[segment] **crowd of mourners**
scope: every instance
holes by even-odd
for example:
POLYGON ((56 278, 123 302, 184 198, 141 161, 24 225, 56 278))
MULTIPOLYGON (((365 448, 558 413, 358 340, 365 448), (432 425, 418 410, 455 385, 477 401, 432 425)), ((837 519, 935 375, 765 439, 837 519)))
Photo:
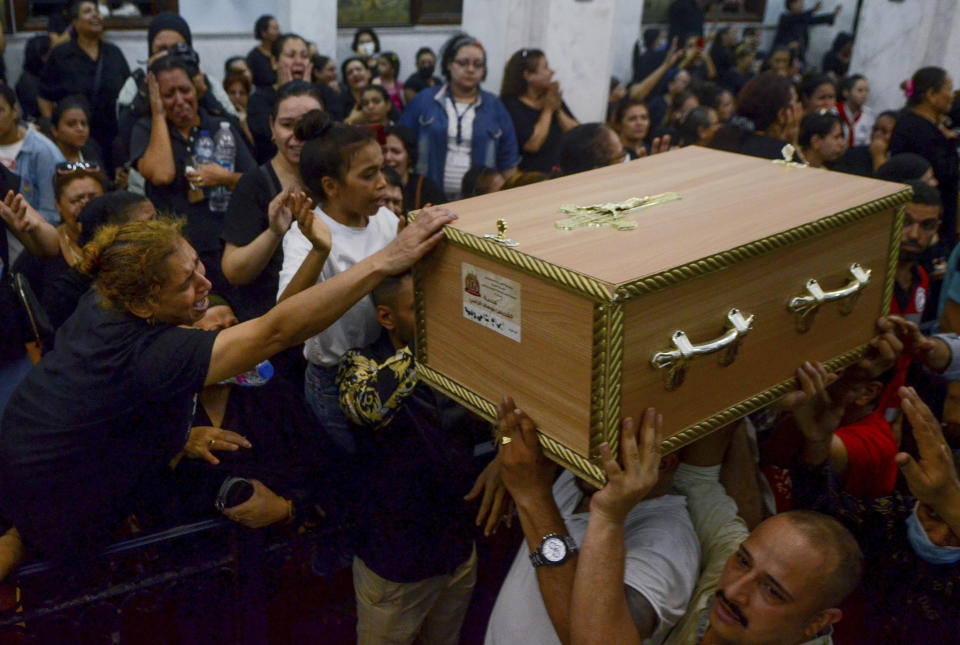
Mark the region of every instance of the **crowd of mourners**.
POLYGON ((565 101, 545 51, 525 47, 508 58, 498 94, 482 86, 488 70, 484 44, 464 32, 416 54, 413 72, 404 81, 400 61, 369 28, 356 31, 350 58, 337 62, 268 15, 255 21, 256 48, 227 60, 223 73, 202 67, 186 20, 172 12, 154 16, 147 32, 147 67, 131 70, 121 50, 107 40, 97 2, 71 3, 63 31, 32 37, 16 87, 0 84, 0 578, 15 578, 18 565, 39 559, 82 571, 116 537, 222 515, 253 530, 295 531, 327 522, 350 526, 350 540, 331 566, 352 567, 360 643, 457 643, 478 575, 477 544, 503 523, 518 522, 525 537, 500 588, 486 631, 487 644, 550 643, 949 643, 960 633, 960 394, 960 251, 956 253, 960 103, 947 70, 925 66, 903 82, 904 104, 869 108, 870 81, 850 66, 853 37, 842 32, 821 62, 806 59, 810 30, 837 17, 788 0, 769 47, 758 29, 709 28, 709 1, 675 0, 668 29, 645 29, 633 52, 633 79, 611 79, 606 122, 580 123, 565 101), (456 216, 441 204, 653 155, 690 144, 910 184, 890 315, 880 319, 864 359, 838 374, 796 355, 798 388, 773 405, 670 455, 659 454, 663 420, 654 409, 628 411, 617 455, 600 447, 607 483, 599 490, 544 458, 523 403, 504 396, 494 428, 419 380, 415 369, 412 265, 435 246, 456 216), (197 142, 228 129, 236 143, 232 166, 201 158, 197 142), (493 447, 479 466, 474 453, 486 442, 493 447))

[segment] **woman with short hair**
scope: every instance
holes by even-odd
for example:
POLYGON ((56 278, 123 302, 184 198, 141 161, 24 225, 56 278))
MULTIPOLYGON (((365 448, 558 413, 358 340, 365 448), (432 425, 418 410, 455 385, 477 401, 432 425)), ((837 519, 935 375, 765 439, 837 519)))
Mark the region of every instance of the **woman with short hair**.
MULTIPOLYGON (((181 224, 165 219, 103 227, 84 251, 83 270, 94 277, 94 292, 88 293, 59 333, 57 347, 27 376, 9 400, 0 427, 0 489, 18 494, 0 496, 0 515, 17 528, 28 551, 75 567, 108 542, 113 530, 126 515, 139 491, 161 482, 172 457, 182 452, 189 458, 215 459, 213 452, 252 446, 242 436, 224 429, 192 426, 197 396, 203 388, 245 372, 281 350, 299 343, 331 325, 386 276, 403 272, 440 240, 442 227, 454 219, 445 210, 426 211, 391 243, 349 269, 284 301, 263 316, 218 332, 188 328, 203 317, 209 305, 210 284, 199 256, 181 235, 181 224)), ((301 218, 310 213, 313 203, 300 193, 290 201, 301 218)), ((289 520, 298 512, 289 499, 283 505, 289 520)))

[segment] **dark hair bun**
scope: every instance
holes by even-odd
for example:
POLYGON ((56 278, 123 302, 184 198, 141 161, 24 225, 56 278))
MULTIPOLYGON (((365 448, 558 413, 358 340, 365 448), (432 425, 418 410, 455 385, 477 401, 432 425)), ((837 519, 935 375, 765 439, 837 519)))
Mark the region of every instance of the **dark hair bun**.
POLYGON ((333 122, 329 114, 321 110, 314 109, 308 112, 302 116, 295 126, 295 136, 301 141, 309 141, 323 136, 332 127, 333 122))

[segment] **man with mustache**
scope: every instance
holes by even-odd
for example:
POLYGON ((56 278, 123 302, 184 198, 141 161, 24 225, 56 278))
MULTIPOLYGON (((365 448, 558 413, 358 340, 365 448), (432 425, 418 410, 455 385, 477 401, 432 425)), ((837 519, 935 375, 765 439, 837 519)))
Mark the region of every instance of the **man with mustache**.
MULTIPOLYGON (((498 457, 500 476, 516 507, 525 539, 501 587, 487 627, 484 645, 565 645, 571 642, 571 618, 575 580, 588 565, 578 560, 578 549, 597 512, 606 512, 607 504, 601 501, 610 495, 606 488, 600 491, 568 470, 555 477, 556 466, 545 457, 540 447, 535 423, 507 397, 498 408, 498 457)), ((624 419, 621 444, 632 447, 631 459, 643 460, 643 495, 621 509, 618 564, 605 580, 606 587, 588 602, 601 605, 617 603, 637 642, 659 645, 684 613, 696 581, 700 560, 697 540, 684 498, 673 490, 672 475, 677 466, 677 455, 661 456, 652 446, 659 446, 663 420, 651 407, 640 417, 624 419), (638 435, 643 435, 643 457, 639 455, 638 435)), ((610 638, 596 643, 621 643, 620 638, 610 638)), ((600 452, 610 455, 606 444, 600 452)))
POLYGON ((913 199, 905 206, 905 217, 895 283, 894 298, 891 304, 891 314, 899 315, 919 325, 923 316, 929 295, 929 279, 919 260, 936 239, 942 209, 939 191, 922 182, 909 182, 914 191, 913 199))
MULTIPOLYGON (((770 517, 750 533, 719 481, 720 465, 730 434, 722 430, 685 449, 683 459, 674 476, 674 485, 686 494, 689 513, 702 546, 701 577, 684 617, 664 642, 702 645, 731 644, 824 645, 831 644, 831 625, 841 619, 840 602, 857 585, 862 568, 862 555, 854 538, 837 520, 809 511, 793 511, 770 517)), ((659 463, 659 439, 645 423, 639 444, 634 435, 624 432, 619 463, 607 449, 602 456, 609 483, 592 497, 590 520, 580 553, 571 601, 571 642, 575 645, 618 643, 625 645, 646 642, 636 628, 618 582, 622 575, 624 560, 624 517, 649 491, 659 463)))

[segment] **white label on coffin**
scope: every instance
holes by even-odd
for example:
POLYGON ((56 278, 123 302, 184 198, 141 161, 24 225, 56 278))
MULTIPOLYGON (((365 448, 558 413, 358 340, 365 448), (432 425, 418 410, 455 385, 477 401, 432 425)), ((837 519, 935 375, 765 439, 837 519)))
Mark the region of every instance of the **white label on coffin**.
POLYGON ((461 283, 463 302, 463 313, 464 317, 517 342, 521 342, 521 284, 485 270, 463 262, 461 268, 461 283))

